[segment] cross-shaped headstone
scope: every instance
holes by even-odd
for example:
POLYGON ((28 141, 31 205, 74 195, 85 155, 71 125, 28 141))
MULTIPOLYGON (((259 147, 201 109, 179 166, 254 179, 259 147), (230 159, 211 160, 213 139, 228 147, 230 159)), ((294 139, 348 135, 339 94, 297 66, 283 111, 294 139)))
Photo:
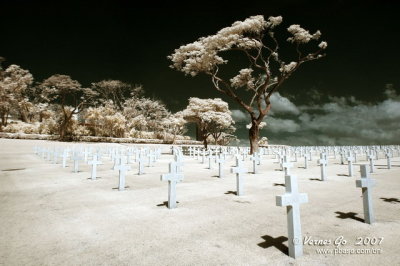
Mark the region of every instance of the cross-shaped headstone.
POLYGON ((321 171, 321 181, 325 181, 326 179, 326 169, 327 163, 326 159, 325 159, 323 154, 321 154, 320 157, 321 159, 318 160, 319 165, 320 163, 321 171))
POLYGON ((125 175, 126 171, 132 170, 130 169, 132 168, 128 165, 127 165, 121 160, 119 165, 115 166, 115 170, 118 170, 119 172, 119 188, 118 186, 119 191, 121 191, 125 189, 125 175))
POLYGON ((375 180, 370 178, 369 177, 369 172, 367 169, 367 165, 360 165, 361 176, 361 180, 356 180, 356 187, 358 187, 362 188, 363 205, 364 213, 364 219, 365 223, 372 224, 375 220, 373 211, 372 198, 372 187, 375 186, 375 180))
POLYGON ((68 156, 68 150, 66 149, 64 149, 62 155, 62 167, 64 168, 66 167, 66 163, 68 156))
POLYGON ((208 155, 208 169, 212 169, 212 161, 214 157, 213 156, 211 150, 210 153, 208 155))
POLYGON ((280 196, 276 196, 276 206, 286 206, 287 215, 288 231, 288 240, 289 256, 293 258, 297 258, 303 255, 303 247, 301 230, 300 211, 300 203, 308 203, 308 197, 306 193, 299 193, 298 190, 297 176, 289 175, 285 177, 285 184, 286 190, 285 194, 280 196))
POLYGON ((258 153, 254 153, 250 158, 251 161, 252 159, 253 165, 253 174, 257 174, 257 167, 255 166, 259 165, 260 159, 260 158, 258 153))
POLYGON ((225 161, 224 158, 223 154, 219 154, 219 156, 217 158, 217 163, 219 166, 219 173, 218 177, 221 178, 223 177, 223 166, 225 161))
POLYGON ((309 154, 307 153, 305 153, 304 156, 305 163, 304 168, 307 169, 308 167, 308 160, 309 154))
POLYGON ((353 162, 354 158, 352 157, 351 152, 350 154, 347 158, 348 165, 349 177, 352 177, 353 175, 353 162))
POLYGON ((88 161, 89 166, 90 165, 92 165, 91 178, 92 180, 96 180, 96 178, 97 174, 96 176, 97 165, 103 164, 102 163, 102 162, 98 160, 98 156, 99 155, 95 154, 94 153, 93 158, 91 161, 88 161))
POLYGON ((175 170, 177 169, 176 164, 176 162, 171 162, 169 165, 169 173, 167 174, 162 174, 161 177, 161 181, 163 181, 167 180, 169 185, 168 192, 168 208, 171 209, 176 208, 176 185, 177 183, 182 181, 184 177, 183 173, 179 173, 175 170))
POLYGON ((342 166, 344 163, 344 151, 342 151, 344 150, 340 151, 340 156, 342 166))
POLYGON ((237 196, 242 196, 244 193, 244 179, 242 174, 246 173, 247 172, 247 168, 243 167, 242 162, 238 157, 236 160, 236 167, 232 167, 231 169, 231 173, 235 173, 236 174, 237 192, 237 196))
POLYGON ((391 169, 391 156, 390 152, 386 152, 385 154, 387 161, 387 165, 388 169, 391 169))
POLYGON ((371 151, 371 154, 368 155, 368 157, 370 168, 370 173, 373 173, 374 171, 374 161, 375 157, 372 153, 371 151))
POLYGON ((140 175, 144 173, 143 169, 145 161, 145 158, 142 157, 142 153, 140 153, 138 159, 137 157, 136 161, 138 164, 138 175, 140 175))
POLYGON ((73 159, 74 163, 74 171, 75 173, 79 172, 79 161, 83 159, 81 155, 80 156, 79 152, 75 152, 72 159, 73 159))
POLYGON ((85 147, 84 152, 84 159, 85 163, 88 161, 89 151, 87 147, 85 147))
POLYGON ((116 167, 120 164, 121 158, 120 154, 118 152, 116 153, 115 153, 113 157, 114 163, 112 169, 115 170, 116 170, 116 167))
POLYGON ((201 153, 202 157, 202 164, 206 163, 205 162, 205 157, 207 152, 204 150, 203 149, 201 153))

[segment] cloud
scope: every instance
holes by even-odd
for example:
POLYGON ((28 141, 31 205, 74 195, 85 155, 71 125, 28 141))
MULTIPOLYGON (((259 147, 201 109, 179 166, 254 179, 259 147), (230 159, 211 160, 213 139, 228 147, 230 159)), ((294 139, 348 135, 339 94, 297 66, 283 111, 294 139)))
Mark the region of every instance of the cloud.
POLYGON ((288 119, 283 119, 275 118, 271 116, 272 117, 267 117, 266 121, 267 123, 267 131, 270 131, 275 133, 284 132, 295 132, 299 130, 300 126, 296 121, 288 119))
POLYGON ((240 122, 247 121, 245 122, 249 121, 249 116, 244 112, 240 110, 235 109, 231 111, 232 113, 232 117, 235 122, 240 122))
POLYGON ((288 98, 281 96, 279 92, 277 92, 272 94, 270 99, 271 103, 271 108, 270 115, 281 114, 285 113, 290 114, 299 115, 300 111, 293 102, 291 102, 288 98))
MULTIPOLYGON (((400 98, 394 90, 386 90, 384 94, 389 97, 382 101, 373 104, 369 103, 363 103, 353 97, 329 97, 330 102, 320 104, 311 106, 304 105, 299 107, 302 113, 295 118, 287 119, 281 118, 273 120, 267 125, 266 132, 271 142, 295 145, 356 145, 379 144, 396 144, 400 143, 400 98)), ((266 121, 270 121, 269 117, 266 121)))

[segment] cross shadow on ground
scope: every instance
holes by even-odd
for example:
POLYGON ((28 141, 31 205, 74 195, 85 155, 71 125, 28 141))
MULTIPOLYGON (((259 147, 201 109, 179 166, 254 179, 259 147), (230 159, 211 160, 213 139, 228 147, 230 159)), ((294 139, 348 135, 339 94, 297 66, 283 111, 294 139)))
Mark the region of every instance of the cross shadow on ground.
POLYGON ((323 181, 321 179, 317 178, 311 178, 308 180, 315 181, 323 181))
POLYGON ((281 183, 274 183, 274 186, 281 186, 285 187, 285 184, 281 183))
POLYGON ((360 218, 356 216, 357 214, 358 213, 350 212, 345 213, 343 212, 337 211, 334 213, 338 214, 337 218, 344 219, 352 219, 360 222, 364 222, 364 219, 360 218))
POLYGON ((396 204, 396 203, 400 203, 400 200, 397 198, 387 198, 381 197, 380 199, 384 200, 383 201, 396 204))
POLYGON ((225 193, 223 194, 229 195, 227 194, 237 195, 236 191, 228 191, 225 193))
MULTIPOLYGON (((162 206, 168 207, 168 201, 164 201, 163 203, 155 205, 158 207, 164 207, 162 206)), ((178 204, 179 202, 180 201, 175 202, 178 204)))
MULTIPOLYGON (((111 189, 115 190, 118 190, 120 188, 117 187, 115 187, 111 189)), ((127 189, 125 188, 129 188, 129 186, 125 186, 124 188, 127 189)))
POLYGON ((288 240, 288 238, 284 236, 280 236, 275 238, 269 235, 265 235, 261 237, 265 241, 258 244, 257 245, 265 249, 267 248, 274 247, 279 250, 286 255, 288 255, 288 247, 284 244, 282 243, 288 240))

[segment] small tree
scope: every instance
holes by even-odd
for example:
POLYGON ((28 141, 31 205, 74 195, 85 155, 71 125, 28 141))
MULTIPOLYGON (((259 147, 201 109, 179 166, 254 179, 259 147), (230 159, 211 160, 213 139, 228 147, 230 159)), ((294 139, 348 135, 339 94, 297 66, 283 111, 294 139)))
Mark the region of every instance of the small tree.
POLYGON ((194 42, 180 47, 169 57, 173 63, 171 67, 188 75, 195 76, 200 73, 205 73, 211 77, 215 89, 232 98, 249 114, 252 126, 249 130, 250 154, 258 150, 259 126, 271 108, 270 96, 280 88, 285 80, 305 62, 318 59, 324 56, 323 51, 327 46, 327 42, 320 42, 316 51, 304 54, 301 50, 303 45, 320 38, 321 34, 318 30, 313 34, 296 24, 286 28, 291 35, 286 41, 294 45, 296 56, 294 60, 289 63, 284 62, 279 54, 279 44, 274 32, 275 27, 282 23, 282 16, 270 17, 266 21, 262 15, 251 17, 243 21, 237 21, 229 27, 221 29, 217 34, 201 38, 194 42), (241 69, 237 75, 229 79, 227 74, 221 74, 220 66, 229 62, 221 56, 226 55, 226 51, 239 51, 247 58, 249 63, 248 67, 241 69), (243 97, 236 91, 241 88, 247 92, 247 97, 243 97))
POLYGON ((65 75, 55 74, 42 82, 39 87, 41 91, 41 96, 44 102, 50 103, 59 104, 62 112, 62 118, 59 125, 59 134, 60 140, 64 140, 72 135, 72 118, 84 109, 83 108, 94 98, 95 94, 92 90, 83 88, 79 82, 70 78, 72 77, 65 75))
POLYGON ((216 144, 219 138, 223 132, 230 133, 234 131, 233 123, 234 123, 227 103, 222 100, 218 98, 212 99, 200 99, 195 97, 189 98, 189 103, 185 110, 182 111, 183 117, 186 121, 191 122, 195 122, 199 130, 201 136, 201 140, 203 141, 205 148, 207 148, 208 143, 207 139, 211 134, 214 138, 216 144))

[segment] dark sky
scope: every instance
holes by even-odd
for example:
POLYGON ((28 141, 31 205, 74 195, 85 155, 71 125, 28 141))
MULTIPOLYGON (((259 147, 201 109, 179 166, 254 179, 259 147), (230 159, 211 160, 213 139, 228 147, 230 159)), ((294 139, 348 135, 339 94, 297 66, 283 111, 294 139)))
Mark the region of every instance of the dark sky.
POLYGON ((6 65, 17 64, 31 71, 37 82, 56 73, 70 75, 84 85, 104 79, 119 79, 124 81, 143 85, 148 96, 163 100, 174 112, 186 106, 188 97, 225 97, 214 91, 207 76, 199 76, 194 78, 188 77, 168 67, 170 63, 166 57, 181 45, 194 41, 200 37, 212 34, 238 20, 243 20, 252 15, 283 15, 284 23, 278 34, 287 35, 285 28, 292 24, 299 24, 312 32, 319 29, 322 33, 322 39, 328 41, 327 58, 307 64, 297 71, 281 90, 282 95, 296 95, 303 101, 307 101, 307 97, 301 97, 305 92, 314 89, 324 94, 339 96, 353 95, 362 100, 374 101, 381 97, 387 83, 392 83, 397 91, 400 84, 399 61, 400 5, 391 1, 244 1, 240 4, 224 1, 212 4, 201 1, 188 1, 179 4, 174 1, 166 1, 162 4, 152 1, 144 1, 140 4, 135 1, 110 0, 86 1, 54 1, 50 2, 13 0, 0 0, 1 21, 0 26, 0 56, 7 57, 6 65))

